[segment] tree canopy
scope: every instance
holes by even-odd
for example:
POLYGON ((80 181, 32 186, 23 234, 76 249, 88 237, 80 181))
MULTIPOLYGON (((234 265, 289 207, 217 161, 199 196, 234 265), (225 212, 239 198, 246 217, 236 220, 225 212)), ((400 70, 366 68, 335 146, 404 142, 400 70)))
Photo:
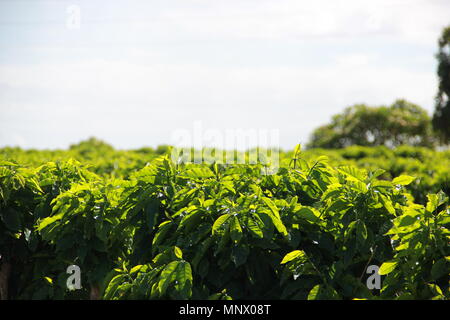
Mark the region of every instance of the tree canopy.
POLYGON ((390 147, 394 147, 406 144, 416 146, 432 146, 434 143, 431 121, 426 111, 417 105, 402 99, 398 99, 391 106, 382 106, 374 107, 363 104, 358 104, 348 107, 340 114, 334 115, 331 122, 316 129, 312 134, 310 141, 309 147, 314 148, 341 148, 352 145, 373 146, 384 145, 390 147))
POLYGON ((435 111, 433 117, 433 126, 440 138, 441 142, 448 143, 450 142, 450 26, 443 30, 442 36, 439 40, 439 51, 437 55, 438 63, 438 68, 437 72, 439 80, 439 84, 438 93, 436 97, 436 102, 435 111))
POLYGON ((90 137, 89 139, 79 142, 80 143, 70 145, 69 149, 78 151, 78 153, 84 156, 86 156, 90 155, 93 157, 99 154, 105 154, 114 150, 113 146, 101 140, 94 137, 90 137))

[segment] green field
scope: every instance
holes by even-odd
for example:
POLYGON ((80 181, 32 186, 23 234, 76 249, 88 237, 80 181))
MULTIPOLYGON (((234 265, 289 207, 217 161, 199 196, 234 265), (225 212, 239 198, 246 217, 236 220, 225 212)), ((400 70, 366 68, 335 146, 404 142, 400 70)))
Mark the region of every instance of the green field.
POLYGON ((169 147, 116 150, 102 141, 88 140, 65 150, 22 150, 18 148, 0 148, 0 295, 5 299, 450 299, 450 213, 448 197, 450 193, 450 151, 436 151, 421 147, 400 146, 394 149, 383 147, 350 147, 332 150, 320 149, 280 151, 280 162, 275 174, 267 174, 268 164, 231 164, 205 158, 202 164, 172 162, 169 147), (67 268, 71 265, 80 266, 82 289, 69 290, 67 268), (380 289, 367 287, 371 275, 367 270, 369 266, 379 266, 380 289))

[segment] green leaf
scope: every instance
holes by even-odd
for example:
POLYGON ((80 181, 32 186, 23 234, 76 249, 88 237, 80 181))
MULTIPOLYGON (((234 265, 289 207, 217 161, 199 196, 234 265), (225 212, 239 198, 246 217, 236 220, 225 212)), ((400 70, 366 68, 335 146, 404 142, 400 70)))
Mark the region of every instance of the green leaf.
POLYGON ((241 226, 240 225, 238 218, 235 216, 233 216, 230 223, 230 236, 232 240, 237 242, 241 240, 243 235, 241 226))
POLYGON ((61 219, 62 219, 63 215, 64 215, 63 213, 59 213, 59 214, 45 218, 39 223, 37 230, 40 231, 49 225, 61 219))
POLYGON ((369 173, 370 179, 372 180, 385 173, 386 171, 383 169, 378 168, 373 171, 369 173))
POLYGON ((287 230, 282 221, 281 220, 278 210, 275 204, 268 198, 263 197, 262 200, 267 204, 270 209, 270 211, 266 210, 260 210, 260 212, 266 214, 271 220, 275 227, 283 236, 287 236, 288 234, 287 230))
POLYGON ((176 278, 175 288, 182 298, 187 299, 191 296, 191 288, 193 279, 192 275, 192 271, 191 267, 189 263, 185 261, 181 261, 178 265, 176 271, 176 275, 175 280, 176 278))
POLYGON ((259 215, 260 214, 262 214, 269 218, 270 220, 277 230, 279 232, 284 236, 286 237, 288 234, 286 227, 284 225, 280 219, 271 211, 264 208, 262 208, 258 210, 259 215))
POLYGON ((1 160, 0 161, 0 166, 18 166, 18 164, 13 163, 9 161, 1 160))
POLYGON ((380 195, 379 198, 380 201, 388 212, 391 214, 395 215, 395 210, 392 204, 392 201, 386 197, 382 195, 380 195))
POLYGON ((181 298, 185 299, 189 298, 191 294, 192 278, 192 272, 190 264, 187 262, 182 260, 180 261, 174 261, 166 265, 164 269, 162 270, 159 281, 157 286, 157 290, 160 298, 164 297, 170 285, 173 284, 176 292, 180 295, 181 298))
POLYGON ((107 287, 105 291, 104 298, 106 300, 110 300, 114 298, 119 286, 124 283, 125 279, 126 281, 127 275, 125 274, 120 274, 112 278, 107 287))
POLYGON ((177 229, 181 229, 184 228, 188 232, 190 231, 198 225, 204 215, 202 211, 196 208, 183 217, 177 229))
POLYGON ((273 213, 278 219, 280 218, 279 213, 279 211, 277 207, 272 201, 272 200, 266 197, 262 197, 263 202, 270 208, 273 213))
POLYGON ((130 270, 130 274, 133 274, 137 272, 141 269, 143 265, 138 265, 134 267, 130 270))
POLYGON ((182 259, 183 255, 182 250, 178 247, 175 246, 174 249, 174 253, 177 258, 182 259))
POLYGON ((408 175, 400 175, 400 176, 393 179, 392 183, 395 185, 408 185, 413 182, 416 178, 408 175))
POLYGON ((367 176, 367 174, 365 170, 359 169, 355 167, 349 166, 342 166, 344 167, 339 167, 338 170, 341 173, 345 175, 349 178, 351 178, 351 180, 356 181, 364 182, 364 181, 367 176))
POLYGON ((200 167, 196 168, 192 168, 185 171, 181 176, 190 178, 201 179, 209 178, 214 177, 214 173, 207 167, 200 167))
POLYGON ((344 233, 344 237, 347 239, 352 233, 354 229, 355 230, 357 222, 358 221, 353 221, 351 222, 350 222, 346 229, 344 233))
POLYGON ((432 213, 433 212, 440 206, 447 201, 447 197, 441 192, 437 194, 428 194, 427 197, 428 201, 426 206, 426 210, 432 213))
POLYGON ((398 263, 398 261, 394 260, 390 260, 392 261, 385 262, 382 264, 379 270, 379 275, 384 275, 388 274, 393 271, 396 267, 398 263))
POLYGON ((48 277, 44 277, 44 278, 48 284, 53 285, 53 281, 52 278, 48 277))
POLYGON ((339 296, 335 289, 331 287, 323 285, 315 285, 311 290, 308 295, 308 300, 324 300, 335 299, 339 299, 339 296))
POLYGON ((215 235, 220 233, 220 230, 225 223, 226 223, 233 215, 229 213, 223 215, 218 218, 217 218, 212 227, 212 234, 215 235))
POLYGON ((366 193, 368 190, 367 186, 364 182, 358 181, 351 181, 351 183, 349 185, 351 188, 357 191, 362 193, 366 193))
POLYGON ((320 213, 314 208, 312 208, 304 206, 305 207, 301 207, 298 211, 297 210, 294 214, 299 217, 308 221, 315 223, 319 222, 322 219, 318 218, 320 217, 320 213))
POLYGON ((171 221, 165 221, 159 225, 158 230, 153 239, 152 244, 155 246, 161 243, 164 239, 166 235, 173 225, 174 223, 171 221))
POLYGON ((301 150, 301 144, 297 144, 294 149, 293 152, 294 157, 296 157, 300 154, 301 150))
POLYGON ((443 276, 448 275, 450 270, 448 266, 447 267, 447 262, 445 258, 441 258, 443 259, 440 259, 434 263, 431 269, 431 275, 433 280, 437 280, 443 276))
POLYGON ((372 188, 373 188, 380 191, 384 192, 385 190, 389 190, 393 188, 393 186, 392 182, 384 180, 376 180, 371 183, 372 188))
POLYGON ((175 281, 176 277, 176 271, 178 267, 181 262, 179 261, 174 261, 170 263, 166 265, 166 266, 161 273, 159 282, 158 283, 158 289, 160 297, 163 297, 165 294, 167 289, 171 283, 171 282, 175 281))
POLYGON ((260 224, 263 225, 263 223, 260 218, 252 213, 248 216, 247 224, 248 230, 257 238, 263 238, 263 232, 260 226, 260 224))
POLYGON ((301 250, 295 250, 285 255, 280 264, 284 264, 289 262, 295 259, 302 259, 306 257, 305 252, 301 250))
POLYGON ((395 220, 399 219, 399 222, 398 227, 404 227, 409 226, 417 222, 418 220, 414 217, 410 215, 404 215, 400 217, 395 220))
POLYGON ((315 285, 310 291, 308 295, 307 300, 315 300, 319 299, 319 293, 321 290, 322 286, 320 285, 315 285))
POLYGON ((428 286, 431 291, 431 292, 436 296, 432 298, 432 300, 445 298, 445 296, 443 294, 442 290, 438 285, 434 284, 428 284, 428 286))
POLYGON ((362 243, 367 239, 368 235, 367 227, 366 226, 364 222, 360 220, 359 219, 356 225, 356 232, 358 241, 362 243))

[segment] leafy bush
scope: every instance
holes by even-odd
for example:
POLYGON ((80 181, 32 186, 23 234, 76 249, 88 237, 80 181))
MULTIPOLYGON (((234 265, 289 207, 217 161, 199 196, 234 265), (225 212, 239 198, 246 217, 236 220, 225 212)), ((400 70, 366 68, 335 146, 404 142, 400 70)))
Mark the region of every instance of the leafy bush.
MULTIPOLYGON (((449 299, 450 211, 446 194, 440 191, 448 177, 448 153, 404 147, 398 149, 354 147, 342 150, 310 150, 302 153, 298 147, 292 152, 281 154, 282 165, 274 175, 266 175, 265 165, 192 164, 172 163, 167 155, 157 156, 139 169, 149 155, 125 152, 120 155, 139 160, 123 171, 116 171, 117 179, 109 170, 97 172, 98 166, 86 166, 74 160, 56 161, 37 166, 24 167, 12 161, 0 162, 0 286, 3 298, 20 299, 343 299, 449 299), (74 291, 66 289, 66 267, 73 264, 81 266, 83 289, 74 291), (378 265, 383 276, 381 290, 368 290, 366 282, 368 265, 378 265), (417 173, 418 178, 410 176, 409 172, 417 173)), ((109 151, 110 161, 116 161, 114 151, 109 151)), ((6 150, 25 158, 19 150, 6 150)), ((102 159, 96 164, 102 167, 109 162, 102 159)), ((43 152, 40 157, 47 158, 49 152, 43 152)))
POLYGON ((343 113, 333 116, 331 123, 318 128, 313 132, 309 146, 315 148, 342 148, 353 145, 368 146, 378 146, 382 145, 390 147, 395 147, 406 144, 416 146, 424 146, 429 147, 435 144, 431 121, 426 111, 420 107, 405 100, 397 100, 390 106, 371 107, 361 104, 356 105, 346 108, 343 113))

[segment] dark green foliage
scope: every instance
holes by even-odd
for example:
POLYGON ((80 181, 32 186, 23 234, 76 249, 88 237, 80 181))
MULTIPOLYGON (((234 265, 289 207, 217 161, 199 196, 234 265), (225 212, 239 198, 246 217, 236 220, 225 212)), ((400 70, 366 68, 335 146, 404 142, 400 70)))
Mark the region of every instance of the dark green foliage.
POLYGON ((312 135, 309 147, 314 148, 341 148, 353 145, 368 146, 378 146, 382 145, 390 147, 395 147, 401 145, 424 146, 429 147, 434 145, 434 138, 432 132, 431 121, 426 111, 415 104, 402 100, 397 100, 390 106, 371 107, 361 104, 356 105, 346 108, 342 114, 335 115, 330 124, 317 128, 312 135))
POLYGON ((448 144, 450 140, 450 27, 448 27, 443 30, 441 38, 439 40, 439 51, 437 55, 438 63, 438 68, 437 73, 439 80, 439 90, 436 99, 436 105, 433 117, 433 125, 435 129, 439 134, 441 141, 448 144))
MULTIPOLYGON (((356 147, 333 151, 313 150, 302 152, 298 146, 294 151, 281 155, 281 167, 274 175, 266 175, 264 165, 190 164, 172 163, 168 155, 159 156, 138 170, 137 163, 118 179, 111 176, 104 159, 99 160, 100 167, 86 167, 74 160, 51 162, 33 168, 2 160, 0 164, 0 265, 11 265, 8 299, 86 299, 92 297, 108 299, 449 299, 450 213, 447 196, 438 190, 444 184, 450 156, 424 148, 402 147, 397 149, 356 147), (382 290, 369 290, 365 283, 367 265, 378 265, 383 276, 382 290), (66 288, 67 267, 73 264, 80 266, 82 273, 82 290, 70 291, 66 288), (422 179, 410 176, 409 172, 416 172, 422 179)), ((138 159, 135 152, 129 151, 129 159, 138 159)), ((114 151, 109 151, 109 158, 115 159, 114 151)), ((139 156, 146 159, 151 150, 139 156)))

